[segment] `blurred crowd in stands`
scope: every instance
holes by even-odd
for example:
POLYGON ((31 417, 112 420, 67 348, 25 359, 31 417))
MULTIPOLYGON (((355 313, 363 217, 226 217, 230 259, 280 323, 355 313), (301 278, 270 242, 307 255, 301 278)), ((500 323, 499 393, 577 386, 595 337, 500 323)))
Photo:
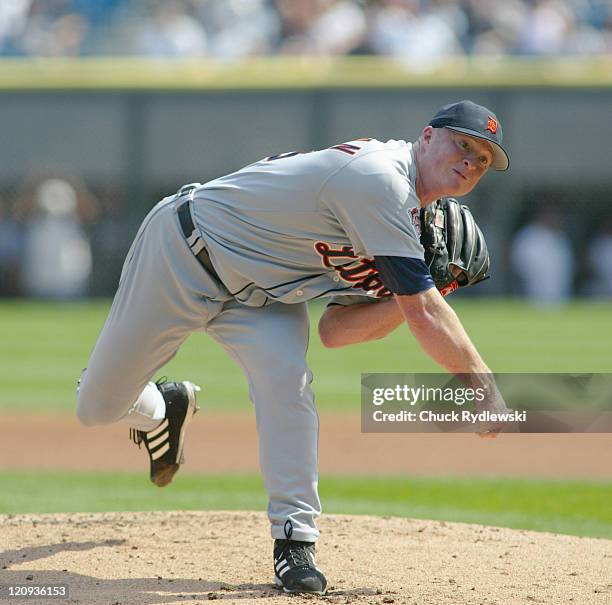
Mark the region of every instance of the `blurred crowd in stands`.
POLYGON ((415 65, 453 56, 599 56, 612 54, 612 0, 12 0, 0 2, 0 56, 10 57, 135 56, 170 58, 209 57, 227 59, 266 55, 336 55, 359 54, 389 55, 415 65))

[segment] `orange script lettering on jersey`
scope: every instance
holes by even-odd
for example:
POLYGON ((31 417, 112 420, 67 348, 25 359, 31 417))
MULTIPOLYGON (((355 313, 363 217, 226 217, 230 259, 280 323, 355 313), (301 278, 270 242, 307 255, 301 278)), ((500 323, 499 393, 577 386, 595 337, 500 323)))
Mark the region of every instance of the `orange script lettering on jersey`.
POLYGON ((315 250, 320 257, 324 267, 333 269, 344 282, 350 283, 352 287, 362 290, 369 295, 379 298, 391 296, 392 294, 384 285, 380 279, 378 270, 373 259, 360 257, 354 253, 352 246, 346 245, 335 248, 327 242, 318 241, 314 243, 315 250))

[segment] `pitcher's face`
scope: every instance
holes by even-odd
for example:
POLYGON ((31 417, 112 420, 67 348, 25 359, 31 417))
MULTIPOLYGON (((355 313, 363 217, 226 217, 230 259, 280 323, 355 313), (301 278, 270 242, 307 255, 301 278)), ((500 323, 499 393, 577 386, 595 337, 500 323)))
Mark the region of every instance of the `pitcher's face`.
POLYGON ((427 127, 423 133, 424 147, 423 162, 421 169, 425 174, 420 175, 427 183, 428 189, 438 192, 439 197, 459 197, 467 194, 473 189, 492 164, 493 154, 490 144, 484 140, 445 128, 435 128, 427 127))

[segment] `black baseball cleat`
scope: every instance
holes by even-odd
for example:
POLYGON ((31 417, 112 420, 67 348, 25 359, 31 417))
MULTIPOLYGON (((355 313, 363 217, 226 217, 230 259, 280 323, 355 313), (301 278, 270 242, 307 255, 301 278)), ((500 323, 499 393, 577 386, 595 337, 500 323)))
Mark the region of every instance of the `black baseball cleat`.
POLYGON ((151 431, 147 432, 131 429, 131 435, 134 442, 139 445, 144 443, 150 459, 150 480, 159 487, 163 487, 170 483, 181 465, 185 462, 183 454, 186 429, 193 416, 199 409, 196 402, 196 392, 200 391, 200 387, 188 381, 182 382, 159 382, 155 384, 163 396, 166 403, 166 416, 159 426, 151 431))
POLYGON ((291 522, 287 521, 285 525, 285 531, 286 539, 276 539, 274 546, 274 560, 275 584, 288 593, 311 593, 325 596, 327 583, 324 573, 315 565, 315 546, 314 542, 295 541, 290 539, 293 529, 291 522))

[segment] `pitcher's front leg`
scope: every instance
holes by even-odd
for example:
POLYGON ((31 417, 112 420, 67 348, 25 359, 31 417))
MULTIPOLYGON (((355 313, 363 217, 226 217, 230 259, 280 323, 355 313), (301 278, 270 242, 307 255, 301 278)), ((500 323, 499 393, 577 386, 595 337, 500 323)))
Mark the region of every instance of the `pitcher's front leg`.
POLYGON ((308 343, 309 324, 306 306, 277 304, 261 308, 246 307, 235 303, 226 307, 208 326, 208 333, 219 341, 242 368, 247 377, 251 399, 255 406, 259 443, 260 464, 266 489, 269 497, 268 511, 272 537, 284 540, 287 520, 291 523, 293 540, 313 542, 320 536, 315 521, 321 511, 318 489, 318 442, 319 422, 311 386, 312 376, 305 359, 308 343))

